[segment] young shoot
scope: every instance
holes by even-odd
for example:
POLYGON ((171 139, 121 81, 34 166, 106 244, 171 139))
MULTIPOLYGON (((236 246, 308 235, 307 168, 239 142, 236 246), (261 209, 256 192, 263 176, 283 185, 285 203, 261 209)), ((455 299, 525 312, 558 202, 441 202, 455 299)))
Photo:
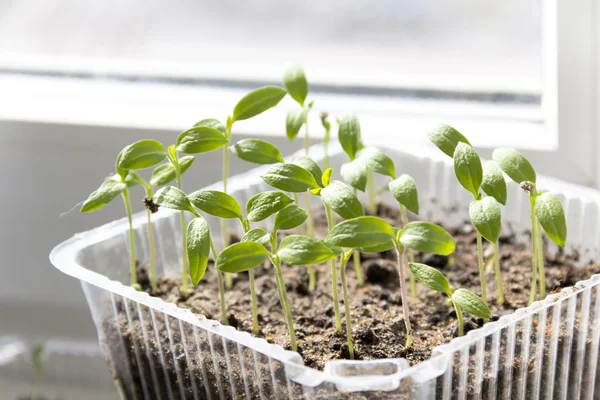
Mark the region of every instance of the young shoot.
POLYGON ((458 323, 458 336, 463 336, 464 332, 464 328, 462 310, 479 318, 488 319, 492 317, 491 312, 486 304, 480 297, 465 289, 459 289, 453 290, 450 286, 445 276, 438 270, 427 265, 418 263, 408 263, 413 274, 422 285, 432 290, 446 294, 450 299, 455 309, 458 323))
MULTIPOLYGON (((298 347, 289 302, 281 269, 282 260, 290 265, 302 265, 319 263, 337 257, 338 251, 327 246, 324 242, 305 235, 291 235, 284 238, 278 247, 276 231, 269 235, 271 246, 270 252, 262 243, 247 240, 231 245, 223 250, 218 256, 216 264, 218 270, 229 273, 236 273, 250 270, 262 264, 267 258, 271 259, 274 266, 277 290, 290 336, 290 343, 292 351, 297 351, 298 347)), ((262 232, 255 235, 264 240, 262 232)))
POLYGON ((460 184, 473 195, 473 200, 469 207, 470 220, 476 229, 477 237, 477 246, 479 273, 481 285, 481 298, 487 302, 487 289, 486 285, 482 238, 484 238, 493 244, 495 252, 494 256, 496 278, 498 290, 498 300, 500 304, 504 301, 504 297, 499 265, 499 250, 498 241, 501 230, 501 211, 498 203, 506 204, 506 184, 502 176, 498 176, 498 170, 488 163, 484 173, 484 169, 478 154, 462 134, 450 126, 442 125, 428 135, 430 139, 441 151, 453 158, 455 175, 460 184), (484 198, 479 189, 481 189, 490 196, 484 198))
MULTIPOLYGON (((188 197, 179 189, 173 186, 166 186, 157 191, 153 198, 153 202, 157 205, 185 212, 189 212, 193 214, 195 218, 191 220, 187 226, 186 233, 187 238, 186 245, 186 252, 183 256, 189 260, 189 276, 193 286, 197 285, 204 276, 207 268, 209 255, 212 251, 214 261, 218 257, 211 238, 209 226, 205 219, 197 211, 188 197)), ((224 284, 221 274, 217 273, 221 310, 221 322, 226 325, 228 324, 224 292, 224 284)), ((220 210, 226 210, 228 206, 223 206, 220 210)), ((235 212, 235 205, 229 204, 235 212)), ((187 275, 181 278, 187 281, 187 275)))
POLYGON ((30 350, 30 357, 32 364, 34 368, 33 385, 31 400, 38 400, 40 399, 43 377, 43 371, 44 365, 43 361, 45 345, 44 343, 37 343, 32 346, 30 350))
POLYGON ((525 191, 529 193, 531 226, 532 260, 532 278, 529 305, 535 300, 536 292, 536 276, 539 272, 540 287, 539 292, 541 300, 546 297, 546 290, 541 228, 543 228, 549 238, 560 247, 564 247, 567 235, 567 226, 563 207, 557 197, 550 193, 541 191, 537 188, 536 173, 530 162, 517 150, 510 148, 495 149, 492 157, 503 171, 525 191))
POLYGON ((328 119, 329 116, 327 112, 321 112, 320 117, 322 125, 325 130, 323 141, 323 148, 324 154, 323 163, 323 167, 325 170, 329 169, 330 165, 328 150, 328 146, 330 138, 331 127, 331 123, 328 119))

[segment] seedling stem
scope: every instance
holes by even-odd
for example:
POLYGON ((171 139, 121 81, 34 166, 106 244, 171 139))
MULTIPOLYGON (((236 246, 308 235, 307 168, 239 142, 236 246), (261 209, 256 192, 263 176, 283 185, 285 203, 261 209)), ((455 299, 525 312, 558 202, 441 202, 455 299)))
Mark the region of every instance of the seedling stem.
POLYGON ((402 305, 406 329, 407 333, 407 337, 405 347, 410 348, 412 344, 413 338, 411 325, 410 320, 408 301, 408 294, 406 289, 405 278, 405 258, 404 249, 400 243, 397 240, 395 248, 396 251, 398 268, 400 284, 402 305))
POLYGON ((477 236, 477 242, 478 258, 479 272, 481 285, 482 297, 483 301, 487 303, 487 298, 486 294, 487 290, 486 288, 485 273, 485 265, 483 259, 483 255, 482 236, 476 228, 477 236))
POLYGON ((464 334, 464 327, 462 311, 460 307, 453 301, 452 302, 453 304, 456 312, 458 324, 458 336, 463 336, 464 334))
POLYGON ((341 257, 340 268, 341 277, 343 293, 345 312, 346 325, 347 335, 347 342, 349 351, 350 359, 354 359, 354 352, 352 336, 351 319, 350 312, 349 299, 346 278, 346 268, 347 262, 351 255, 352 251, 344 252, 341 257))
MULTIPOLYGON (((229 153, 228 144, 223 147, 223 164, 222 168, 223 176, 223 192, 227 194, 227 184, 229 172, 229 153)), ((227 222, 225 219, 221 219, 222 244, 222 248, 226 248, 229 244, 229 239, 227 226, 227 222)), ((233 283, 232 279, 232 275, 228 273, 224 273, 225 277, 225 285, 227 289, 231 289, 233 283)), ((225 136, 229 140, 231 134, 231 130, 232 124, 228 118, 225 136)))
MULTIPOLYGON (((182 290, 185 294, 189 291, 188 284, 188 270, 187 247, 187 241, 186 220, 184 211, 180 211, 180 216, 182 236, 182 290)), ((175 165, 177 186, 183 192, 182 184, 181 175, 181 170, 179 165, 177 153, 175 152, 173 159, 174 167, 175 165)))
POLYGON ((276 283, 280 300, 284 313, 289 332, 290 333, 291 347, 293 351, 297 351, 297 345, 295 332, 291 313, 283 276, 281 270, 279 257, 275 254, 277 250, 277 238, 275 231, 271 238, 271 249, 272 253, 271 259, 275 268, 276 283))
POLYGON ((493 260, 495 268, 495 273, 497 284, 498 296, 498 300, 499 304, 504 304, 504 295, 501 275, 500 268, 500 259, 499 242, 494 244, 494 251, 493 260))
POLYGON ((135 239, 132 221, 132 215, 130 198, 128 189, 124 189, 122 193, 129 225, 129 234, 130 256, 130 264, 131 284, 132 286, 137 284, 136 262, 135 247, 135 239))
MULTIPOLYGON (((336 333, 341 333, 341 319, 340 315, 338 295, 337 284, 337 259, 335 258, 331 260, 332 291, 333 301, 334 305, 335 319, 336 333)), ((331 231, 333 229, 334 223, 332 212, 329 206, 324 203, 327 218, 328 226, 328 231, 331 231)))
POLYGON ((537 248, 538 264, 540 284, 540 296, 543 300, 546 296, 545 275, 544 260, 543 256, 542 237, 542 228, 540 223, 538 219, 537 224, 537 248))
POLYGON ((537 237, 539 236, 537 232, 538 226, 535 215, 535 196, 530 190, 530 202, 531 224, 531 232, 532 254, 532 282, 530 294, 529 301, 528 305, 531 305, 535 299, 537 279, 538 242, 537 237))
MULTIPOLYGON (((156 281, 156 253, 152 222, 152 210, 149 208, 147 208, 147 232, 149 244, 150 257, 150 261, 149 276, 152 289, 154 292, 157 288, 156 281)), ((146 188, 147 192, 147 198, 152 199, 152 186, 148 185, 146 188)))
MULTIPOLYGON (((410 276, 410 284, 411 294, 412 296, 416 296, 416 281, 413 274, 409 272, 410 276)), ((406 211, 406 208, 401 204, 399 204, 400 209, 401 213, 402 223, 404 227, 408 222, 408 219, 406 211)), ((414 254, 413 250, 409 249, 408 254, 409 262, 414 262, 414 254)))

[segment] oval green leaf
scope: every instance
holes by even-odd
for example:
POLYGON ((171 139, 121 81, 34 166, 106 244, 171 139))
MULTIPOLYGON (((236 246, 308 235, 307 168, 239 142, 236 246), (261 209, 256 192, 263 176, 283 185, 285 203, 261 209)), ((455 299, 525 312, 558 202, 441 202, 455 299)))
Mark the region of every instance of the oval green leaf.
POLYGON ((229 246, 222 251, 217 258, 216 267, 219 271, 229 273, 234 273, 246 271, 254 268, 260 265, 268 258, 270 254, 264 246, 258 243, 250 241, 239 242, 229 246))
POLYGON ((360 151, 359 158, 365 160, 368 169, 379 174, 385 175, 395 179, 395 166, 391 158, 379 150, 373 147, 367 147, 360 151))
POLYGON ((256 222, 261 221, 283 209, 294 201, 284 193, 276 191, 269 191, 260 193, 252 197, 247 203, 246 207, 247 217, 249 221, 256 222))
POLYGON ((536 182, 536 173, 530 162, 519 152, 513 148, 500 148, 493 151, 492 157, 503 171, 505 173, 514 181, 519 184, 525 181, 536 182))
POLYGON ((305 210, 295 204, 290 204, 284 208, 276 214, 274 224, 273 230, 285 230, 292 229, 299 226, 305 222, 307 218, 307 214, 305 210))
POLYGON ((378 245, 369 247, 365 247, 355 248, 359 251, 363 253, 378 253, 387 251, 395 248, 395 243, 393 239, 389 239, 388 241, 378 245))
POLYGON ((425 264, 409 262, 409 267, 411 272, 416 279, 418 281, 424 286, 435 291, 447 294, 448 296, 452 296, 452 291, 448 281, 442 273, 436 269, 425 264))
POLYGON ((332 210, 345 219, 350 219, 359 217, 364 215, 364 211, 361 203, 352 189, 340 181, 332 181, 330 185, 322 189, 320 194, 323 200, 332 210))
POLYGON ((506 205, 507 195, 507 186, 502 172, 494 160, 489 160, 483 164, 483 179, 481 187, 486 194, 495 198, 500 204, 506 205))
POLYGON ((412 222, 405 225, 401 232, 400 241, 404 247, 419 251, 444 255, 449 255, 455 250, 455 243, 451 235, 441 227, 433 223, 420 221, 412 222))
POLYGON ((167 152, 161 143, 155 140, 149 139, 144 139, 129 145, 122 150, 118 158, 117 167, 127 170, 136 170, 148 168, 158 164, 166 158, 167 152))
POLYGON ((196 212, 187 196, 181 190, 176 187, 172 186, 167 186, 160 189, 154 194, 153 199, 154 203, 160 206, 177 210, 185 211, 189 211, 195 214, 196 212))
POLYGON ((359 160, 354 160, 350 162, 343 164, 340 171, 343 179, 354 188, 364 192, 366 188, 367 179, 368 171, 365 164, 359 160))
POLYGON ((284 71, 283 80, 283 84, 287 91, 293 99, 303 106, 305 100, 308 93, 308 83, 303 68, 297 64, 293 64, 286 67, 284 71))
POLYGON ((111 179, 106 179, 98 189, 91 193, 80 209, 81 212, 94 212, 110 202, 127 188, 127 184, 111 179))
POLYGON ((309 236, 301 235, 290 235, 283 238, 278 249, 277 254, 281 260, 291 265, 307 265, 314 264, 330 260, 337 257, 339 253, 338 249, 333 249, 326 245, 323 241, 315 239, 309 236))
POLYGON ((253 242, 258 243, 264 246, 268 244, 270 240, 270 236, 268 232, 260 228, 254 228, 245 233, 240 242, 253 242))
POLYGON ((235 198, 228 194, 217 190, 199 190, 188 195, 188 198, 195 207, 211 215, 221 218, 229 219, 234 218, 243 219, 241 208, 239 204, 235 198))
POLYGON ((188 225, 186 238, 188 261, 189 259, 189 273, 193 285, 197 285, 203 277, 206 271, 210 249, 211 239, 209 227, 206 221, 202 218, 194 218, 188 225))
POLYGON ((307 170, 297 165, 289 163, 284 164, 277 164, 272 167, 263 175, 261 177, 265 182, 274 188, 288 192, 303 192, 312 189, 316 189, 320 187, 311 173, 307 170))
POLYGON ((321 178, 321 182, 322 180, 323 187, 327 187, 330 183, 333 170, 331 169, 333 168, 329 168, 327 169, 326 169, 321 178))
MULTIPOLYGON (((168 162, 158 166, 153 170, 150 182, 151 186, 160 186, 168 184, 176 178, 176 171, 175 167, 172 163, 168 162)), ((179 158, 179 163, 181 174, 185 173, 192 164, 194 160, 194 156, 186 156, 179 158)))
POLYGON ((209 119, 204 119, 199 121, 192 126, 197 127, 206 127, 213 128, 219 131, 224 134, 226 133, 226 129, 224 125, 218 120, 213 118, 207 118, 209 119))
POLYGON ((417 215, 419 211, 418 192, 414 179, 408 175, 403 174, 388 184, 390 191, 396 200, 403 206, 413 213, 417 215))
POLYGON ((242 160, 257 164, 267 164, 282 163, 284 160, 278 148, 267 141, 258 139, 244 139, 229 147, 229 150, 235 155, 242 160))
POLYGON ((458 131, 452 127, 448 125, 440 125, 428 134, 429 139, 443 152, 450 157, 453 157, 455 150, 456 146, 461 142, 470 145, 470 143, 465 136, 458 131))
POLYGON ((301 155, 299 156, 295 156, 291 162, 291 163, 299 166, 309 171, 313 176, 318 185, 322 187, 322 179, 323 173, 321 169, 317 163, 313 159, 308 156, 301 155))
POLYGON ((208 152, 216 150, 225 145, 228 141, 224 134, 220 131, 210 126, 204 126, 195 126, 183 132, 178 136, 176 144, 176 150, 183 153, 194 154, 208 152))
POLYGON ((480 297, 469 291, 465 289, 457 289, 451 296, 453 302, 454 302, 463 310, 470 314, 480 318, 491 318, 492 314, 488 307, 485 303, 480 297))
POLYGON ((307 112, 304 108, 300 107, 299 109, 288 111, 286 118, 286 134, 289 140, 292 141, 296 138, 302 126, 306 123, 307 117, 307 112))
POLYGON ((567 229, 566 220, 563 207, 559 200, 553 195, 551 193, 545 192, 535 198, 535 215, 544 229, 549 238, 554 242, 561 247, 565 246, 567 234, 567 229))
POLYGON ((344 221, 334 226, 327 236, 325 240, 328 245, 350 248, 370 248, 387 244, 394 236, 392 228, 389 223, 377 217, 371 216, 363 216, 344 221))
POLYGON ((349 157, 351 161, 355 159, 357 153, 361 146, 361 132, 359 120, 355 115, 348 115, 341 118, 338 123, 338 139, 343 149, 349 157))
POLYGON ((454 153, 454 168, 455 174, 460 184, 466 189, 473 194, 476 199, 479 195, 479 191, 483 178, 483 168, 479 157, 475 150, 470 145, 463 143, 458 143, 454 153))
POLYGON ((274 86, 265 86, 252 91, 243 97, 236 105, 233 112, 232 122, 248 119, 260 114, 269 109, 277 105, 286 94, 287 92, 282 88, 274 86))
POLYGON ((489 196, 479 200, 474 200, 469 207, 469 213, 471 221, 479 233, 487 240, 493 243, 497 243, 501 230, 502 225, 501 220, 501 212, 500 207, 497 201, 494 197, 489 196))

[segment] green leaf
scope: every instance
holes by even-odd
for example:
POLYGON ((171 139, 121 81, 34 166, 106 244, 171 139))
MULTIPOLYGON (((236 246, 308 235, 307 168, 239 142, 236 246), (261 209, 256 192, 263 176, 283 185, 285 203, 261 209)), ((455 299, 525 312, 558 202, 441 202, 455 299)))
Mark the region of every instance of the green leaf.
POLYGON ((325 241, 329 245, 351 248, 366 248, 384 245, 393 237, 393 231, 391 226, 385 221, 379 218, 371 216, 363 216, 356 218, 346 220, 336 225, 329 233, 325 241))
POLYGON ((322 189, 320 194, 323 200, 332 210, 345 219, 350 219, 362 216, 365 214, 361 203, 355 194, 353 190, 343 183, 339 181, 332 181, 330 185, 322 189))
POLYGON ((246 271, 254 268, 260 265, 268 258, 270 254, 264 246, 258 243, 250 241, 239 242, 229 246, 222 251, 217 258, 216 267, 220 272, 234 273, 246 271))
POLYGON ((359 158, 364 159, 366 163, 368 169, 379 174, 385 175, 395 179, 395 167, 393 162, 390 157, 385 154, 377 149, 373 147, 367 147, 360 151, 359 158))
POLYGON ((535 214, 547 235, 554 242, 561 247, 565 246, 567 234, 567 229, 566 220, 563 207, 559 200, 553 195, 551 193, 545 192, 535 198, 535 214))
POLYGON ((360 148, 361 144, 361 132, 359 120, 355 115, 348 115, 341 118, 338 123, 338 138, 342 148, 349 157, 351 161, 355 159, 356 155, 360 148))
POLYGON ((277 105, 286 94, 287 93, 283 88, 272 86, 265 86, 252 91, 243 97, 236 105, 234 109, 232 118, 233 122, 248 119, 260 114, 269 109, 277 105))
POLYGON ((274 224, 274 230, 285 230, 292 229, 299 226, 305 222, 307 218, 307 214, 305 210, 295 204, 290 204, 284 208, 276 214, 274 224))
POLYGON ((483 179, 481 187, 486 194, 495 198, 500 204, 506 205, 507 195, 507 186, 502 172, 495 161, 489 160, 483 165, 483 179))
POLYGON ((520 153, 516 149, 510 148, 500 148, 493 151, 492 159, 497 162, 497 163, 504 173, 505 173, 514 181, 519 184, 525 181, 536 182, 536 173, 530 162, 520 153))
MULTIPOLYGON (((139 185, 146 187, 147 183, 141 176, 136 173, 132 171, 127 171, 126 175, 125 176, 124 181, 127 186, 127 188, 131 188, 136 186, 139 185)), ((123 180, 120 176, 119 174, 114 174, 109 178, 118 182, 122 182, 123 180)))
POLYGON ((187 196, 181 190, 176 187, 172 186, 167 186, 160 189, 154 194, 153 199, 154 203, 160 206, 177 210, 185 211, 189 211, 195 214, 196 212, 187 196))
POLYGON ((470 314, 480 318, 491 318, 492 314, 488 307, 482 299, 473 293, 465 289, 457 289, 451 296, 453 302, 454 302, 463 310, 470 314))
POLYGON ((326 245, 323 241, 315 239, 309 236, 301 235, 290 235, 283 238, 278 249, 277 254, 282 260, 290 265, 306 265, 319 263, 336 258, 339 253, 338 249, 333 249, 326 245))
POLYGON ((354 160, 350 162, 343 164, 340 171, 343 179, 354 188, 364 192, 366 188, 367 178, 367 173, 368 171, 365 164, 360 160, 354 160))
POLYGON ((240 242, 255 242, 260 244, 264 246, 268 244, 270 240, 270 236, 268 232, 260 228, 254 228, 245 233, 240 242))
POLYGON ((321 179, 323 186, 323 187, 327 187, 330 183, 333 170, 331 169, 333 168, 328 168, 323 174, 321 179))
POLYGON ((167 155, 167 152, 161 143, 155 140, 149 139, 144 139, 129 145, 122 150, 118 159, 117 167, 128 170, 136 170, 143 169, 154 166, 164 160, 167 155))
POLYGON ((189 259, 189 273, 193 285, 197 285, 198 283, 203 277, 206 271, 210 249, 211 239, 209 227, 206 221, 202 218, 195 218, 188 225, 186 238, 188 261, 189 259))
POLYGON ((213 128, 219 131, 225 135, 226 131, 226 129, 224 125, 218 120, 213 118, 207 118, 209 119, 204 119, 194 124, 194 127, 206 127, 213 128))
POLYGON ((301 107, 294 110, 288 111, 286 118, 286 133, 289 140, 292 141, 296 138, 302 126, 306 123, 307 117, 307 110, 301 107))
POLYGON ((452 127, 448 125, 440 125, 435 129, 428 134, 429 139, 443 152, 450 157, 454 156, 455 149, 457 145, 461 142, 470 145, 470 143, 465 136, 458 131, 452 127))
POLYGON ((297 165, 289 163, 285 164, 277 164, 272 167, 263 175, 261 177, 266 183, 275 188, 288 192, 303 192, 309 189, 315 189, 320 187, 311 173, 307 170, 297 165))
POLYGON ((455 244, 452 236, 441 227, 433 223, 421 221, 411 222, 405 225, 401 232, 400 241, 404 247, 419 251, 444 255, 449 255, 455 250, 455 244))
MULTIPOLYGON (((176 170, 174 164, 170 163, 165 163, 158 166, 153 170, 150 182, 151 186, 160 186, 168 184, 176 178, 176 170)), ((192 164, 194 160, 194 156, 184 156, 179 159, 179 163, 181 174, 183 174, 192 164)))
POLYGON ((308 93, 308 84, 303 68, 299 65, 293 64, 286 67, 283 77, 283 83, 287 91, 293 99, 303 106, 305 100, 308 93))
POLYGON ((408 175, 403 174, 388 184, 390 191, 396 200, 403 206, 415 214, 419 213, 418 191, 414 179, 408 175))
POLYGON ((278 148, 274 145, 267 141, 258 139, 244 139, 229 147, 229 150, 239 158, 245 161, 257 164, 267 164, 282 163, 284 160, 278 148))
POLYGON ((183 132, 178 136, 176 144, 176 150, 183 153, 194 154, 208 152, 216 150, 227 144, 228 140, 221 131, 210 126, 195 126, 183 132))
POLYGON ((256 222, 261 221, 281 210, 294 201, 284 193, 276 191, 269 191, 260 193, 254 196, 247 202, 246 209, 248 221, 256 222))
POLYGON ((211 215, 221 218, 229 219, 234 218, 243 219, 241 208, 239 204, 235 198, 228 194, 217 190, 200 190, 187 195, 192 204, 199 209, 211 215))
POLYGON ((425 264, 409 262, 409 267, 416 280, 420 282, 424 286, 430 289, 447 294, 448 296, 452 296, 452 291, 448 281, 442 273, 436 269, 425 264))
POLYGON ((389 239, 388 241, 378 245, 369 247, 363 247, 355 248, 359 251, 363 253, 378 253, 387 251, 395 248, 396 245, 393 239, 389 239))
POLYGON ((464 143, 459 143, 456 147, 454 154, 454 168, 455 174, 460 184, 466 189, 473 194, 476 199, 479 195, 479 191, 483 178, 483 171, 480 159, 477 153, 471 146, 464 143))
POLYGON ((489 196, 479 200, 474 200, 469 207, 469 213, 472 223, 480 234, 487 240, 493 243, 497 243, 501 230, 501 211, 498 203, 494 197, 489 196))
POLYGON ((317 163, 311 158, 307 156, 299 155, 301 156, 295 156, 291 162, 291 163, 299 166, 309 171, 313 176, 318 185, 322 187, 322 179, 323 173, 321 169, 317 163))
POLYGON ((124 191, 127 187, 125 183, 116 181, 112 179, 106 179, 99 188, 90 194, 88 198, 83 204, 80 210, 82 212, 90 212, 95 211, 101 208, 106 204, 107 204, 124 191))

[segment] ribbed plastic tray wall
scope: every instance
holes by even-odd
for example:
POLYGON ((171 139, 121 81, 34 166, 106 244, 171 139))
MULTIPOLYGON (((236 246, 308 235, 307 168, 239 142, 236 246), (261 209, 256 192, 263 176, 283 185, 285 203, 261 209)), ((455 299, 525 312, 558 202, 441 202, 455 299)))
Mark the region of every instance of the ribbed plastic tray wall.
MULTIPOLYGON (((575 290, 566 290, 502 318, 436 349, 430 360, 409 368, 403 360, 360 362, 360 375, 356 376, 357 368, 327 368, 323 372, 304 367, 298 355, 214 321, 199 318, 184 310, 126 286, 128 280, 126 223, 122 220, 79 235, 55 249, 51 257, 57 268, 80 279, 98 330, 99 338, 119 386, 128 399, 224 399, 235 398, 284 399, 377 398, 410 399, 561 399, 571 398, 592 399, 599 381, 597 368, 600 333, 600 276, 580 283, 575 290)), ((419 188, 423 218, 453 226, 468 219, 469 194, 457 184, 450 160, 424 149, 417 155, 389 150, 398 172, 413 175, 419 188)), ((600 216, 598 192, 539 177, 539 187, 559 194, 567 213, 569 233, 567 252, 578 252, 581 262, 598 258, 600 216)), ((162 209, 154 218, 158 275, 179 275, 181 260, 179 215, 162 209)), ((503 210, 504 230, 521 234, 529 227, 528 198, 517 185, 510 183, 508 205, 503 210)), ((230 179, 230 192, 243 205, 254 194, 269 189, 259 177, 263 167, 230 179)), ((142 260, 148 253, 144 213, 135 218, 137 256, 142 260)), ((334 148, 331 163, 336 172, 347 157, 334 148)), ((220 225, 216 219, 208 218, 217 247, 220 236, 220 225)), ((322 148, 316 146, 310 152, 316 160, 322 158, 322 148)), ((380 199, 393 205, 391 195, 383 193, 380 199)), ((266 221, 263 226, 268 229, 273 221, 266 221)), ((523 276, 525 286, 531 277, 523 276)), ((232 222, 229 229, 239 230, 232 222)), ((548 252, 557 250, 548 244, 548 252)))

